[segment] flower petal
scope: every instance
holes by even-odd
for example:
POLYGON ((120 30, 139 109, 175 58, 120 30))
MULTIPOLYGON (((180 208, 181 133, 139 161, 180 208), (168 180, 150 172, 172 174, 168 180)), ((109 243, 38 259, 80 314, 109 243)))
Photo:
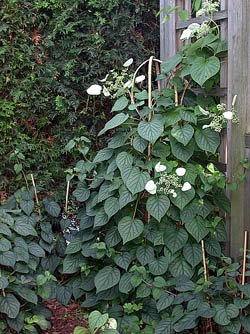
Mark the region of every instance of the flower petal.
POLYGON ((138 83, 143 82, 141 81, 145 80, 145 75, 141 75, 141 76, 136 77, 135 82, 138 83))
POLYGON ((149 180, 145 186, 145 190, 146 190, 151 194, 156 194, 157 187, 153 180, 150 180, 150 182, 149 180))
POLYGON ((100 95, 101 93, 102 87, 99 85, 95 84, 91 86, 87 89, 87 93, 90 95, 100 95))
POLYGON ((233 113, 231 111, 227 111, 223 113, 224 118, 229 119, 227 120, 232 120, 233 116, 233 113))
POLYGON ((187 191, 191 189, 192 187, 190 183, 189 182, 185 182, 183 185, 182 189, 181 190, 183 191, 187 191))
POLYGON ((180 38, 180 40, 186 40, 190 38, 192 34, 192 30, 190 29, 185 29, 182 34, 180 38))
POLYGON ((203 129, 205 129, 211 127, 211 124, 207 125, 203 125, 202 128, 203 129))
POLYGON ((160 172, 162 172, 166 170, 166 166, 165 165, 161 165, 161 164, 162 163, 158 162, 155 167, 155 171, 159 173, 160 172))
POLYGON ((133 58, 129 58, 123 65, 125 67, 129 67, 133 62, 133 58))
POLYGON ((176 170, 176 174, 179 176, 184 176, 186 172, 186 169, 184 168, 177 168, 176 170))

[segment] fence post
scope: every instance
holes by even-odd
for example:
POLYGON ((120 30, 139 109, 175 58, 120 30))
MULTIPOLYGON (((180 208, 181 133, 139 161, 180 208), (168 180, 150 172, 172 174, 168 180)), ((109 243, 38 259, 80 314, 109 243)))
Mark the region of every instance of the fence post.
MULTIPOLYGON (((238 112, 239 124, 233 124, 231 128, 231 136, 228 159, 230 176, 232 180, 237 180, 237 174, 244 174, 244 169, 239 161, 246 156, 250 157, 250 151, 245 144, 245 134, 250 131, 250 102, 249 98, 250 92, 250 61, 249 57, 250 53, 250 27, 248 14, 250 14, 250 1, 240 0, 236 2, 232 0, 228 2, 228 39, 229 43, 228 56, 228 105, 230 106, 234 95, 237 95, 236 108, 238 112)), ((241 182, 237 190, 231 194, 231 224, 230 247, 230 255, 236 258, 239 254, 239 249, 243 247, 243 243, 244 231, 250 231, 250 181, 249 172, 247 172, 247 177, 245 182, 241 182)))

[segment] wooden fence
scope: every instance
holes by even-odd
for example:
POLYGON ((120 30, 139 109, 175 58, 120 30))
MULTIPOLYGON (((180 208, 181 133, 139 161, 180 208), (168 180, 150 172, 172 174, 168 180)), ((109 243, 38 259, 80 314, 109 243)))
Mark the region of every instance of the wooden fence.
MULTIPOLYGON (((235 257, 239 255, 239 250, 243 247, 244 235, 245 231, 250 231, 250 172, 243 168, 240 160, 246 157, 250 160, 250 22, 249 18, 250 12, 250 1, 242 0, 221 0, 221 7, 219 12, 215 13, 213 19, 218 22, 220 26, 222 39, 228 40, 228 53, 223 56, 221 64, 220 87, 211 91, 209 95, 215 95, 220 97, 222 103, 226 103, 231 106, 233 96, 237 94, 237 99, 235 107, 238 112, 239 124, 230 124, 226 130, 222 132, 221 157, 221 162, 225 164, 225 169, 229 180, 237 180, 237 174, 246 174, 246 180, 241 183, 236 191, 228 194, 231 199, 231 217, 227 217, 227 228, 229 240, 227 247, 227 254, 235 257)), ((169 7, 180 6, 178 10, 170 14, 170 18, 167 22, 162 24, 163 19, 166 13, 163 11, 160 16, 160 22, 161 60, 165 61, 176 53, 183 44, 180 40, 180 36, 183 30, 190 24, 195 22, 201 23, 204 18, 192 18, 191 0, 160 0, 160 10, 169 7), (178 11, 188 10, 190 19, 185 22, 179 20, 178 11)), ((201 88, 196 91, 205 93, 205 90, 201 88)))

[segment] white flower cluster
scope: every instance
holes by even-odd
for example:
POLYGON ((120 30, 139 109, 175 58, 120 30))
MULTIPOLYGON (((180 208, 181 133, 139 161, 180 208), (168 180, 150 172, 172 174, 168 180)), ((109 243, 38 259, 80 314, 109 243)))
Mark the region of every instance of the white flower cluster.
POLYGON ((222 129, 227 121, 231 120, 232 122, 237 124, 239 121, 237 115, 237 111, 236 111, 234 106, 236 101, 237 95, 235 95, 232 102, 232 106, 231 110, 226 111, 226 104, 222 103, 217 105, 217 109, 221 114, 219 115, 213 112, 210 112, 205 110, 199 106, 200 111, 205 115, 210 116, 208 117, 213 119, 212 120, 209 125, 203 125, 203 129, 208 128, 210 128, 217 132, 221 132, 222 129))
POLYGON ((210 1, 212 0, 207 0, 207 1, 202 3, 202 7, 201 9, 197 11, 196 16, 197 17, 208 15, 211 15, 219 10, 220 6, 220 1, 214 2, 210 1))
MULTIPOLYGON (((159 193, 163 193, 167 195, 172 195, 174 198, 177 197, 176 189, 180 187, 183 192, 187 191, 191 189, 191 184, 188 182, 186 182, 182 185, 180 182, 180 177, 184 176, 186 172, 185 168, 180 167, 175 170, 175 174, 173 174, 163 173, 159 179, 159 181, 155 183, 153 180, 148 181, 145 187, 145 188, 149 193, 153 195, 157 193, 157 188, 159 193)), ((162 173, 166 170, 166 166, 159 163, 161 162, 157 163, 155 167, 155 171, 158 173, 162 173)))
MULTIPOLYGON (((87 93, 90 95, 100 95, 102 92, 104 96, 109 97, 115 97, 115 93, 121 89, 125 90, 131 88, 132 84, 132 80, 133 74, 128 74, 128 68, 133 62, 133 58, 129 58, 123 65, 123 69, 119 73, 113 69, 106 75, 104 79, 98 80, 103 83, 103 86, 96 84, 92 85, 87 89, 87 93)), ((146 79, 144 75, 141 75, 137 77, 136 76, 135 83, 139 83, 146 79)))

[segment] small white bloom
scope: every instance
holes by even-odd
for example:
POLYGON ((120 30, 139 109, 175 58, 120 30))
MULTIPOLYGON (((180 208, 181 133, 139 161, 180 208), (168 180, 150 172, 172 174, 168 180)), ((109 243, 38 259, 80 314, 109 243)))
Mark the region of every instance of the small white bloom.
POLYGON ((109 97, 111 95, 107 88, 104 86, 103 87, 103 92, 104 96, 109 97))
POLYGON ((159 173, 160 172, 162 172, 166 170, 166 166, 165 165, 161 165, 161 164, 162 163, 158 162, 155 167, 155 171, 159 173))
POLYGON ((151 181, 148 181, 145 187, 145 191, 146 190, 151 194, 156 194, 157 187, 153 180, 149 180, 151 181))
POLYGON ((100 95, 101 93, 102 87, 99 85, 95 84, 91 86, 87 89, 87 93, 90 95, 100 95))
POLYGON ((209 114, 209 111, 207 111, 200 106, 199 105, 199 109, 202 114, 207 115, 209 114))
POLYGON ((108 328, 111 329, 117 329, 117 322, 114 318, 110 318, 108 321, 109 325, 108 323, 108 328))
POLYGON ((203 129, 205 129, 211 127, 211 124, 207 125, 203 125, 202 128, 203 129))
POLYGON ((102 82, 106 82, 107 79, 109 75, 109 72, 105 77, 105 78, 98 81, 102 82))
POLYGON ((175 192, 172 194, 173 198, 176 198, 177 197, 177 193, 175 192))
POLYGON ((133 58, 131 58, 127 60, 123 65, 125 67, 129 67, 133 62, 133 58))
POLYGON ((197 23, 193 23, 189 25, 188 28, 189 29, 194 33, 200 28, 200 24, 197 23))
POLYGON ((174 194, 175 193, 174 189, 170 189, 169 192, 170 194, 174 194))
POLYGON ((185 182, 183 185, 182 189, 180 190, 184 191, 187 191, 191 189, 191 184, 189 182, 185 182))
POLYGON ((123 87, 124 89, 127 88, 131 88, 132 84, 132 81, 130 80, 126 82, 123 87))
POLYGON ((224 118, 229 119, 227 120, 232 120, 233 116, 233 113, 231 111, 227 111, 223 113, 224 118))
POLYGON ((176 170, 176 174, 179 176, 184 176, 186 172, 186 169, 184 168, 177 168, 176 170))
POLYGON ((145 80, 145 75, 141 75, 141 76, 136 77, 135 82, 138 83, 143 82, 141 81, 145 80))
POLYGON ((180 38, 180 40, 188 40, 191 36, 193 32, 191 29, 185 29, 182 34, 180 38))

